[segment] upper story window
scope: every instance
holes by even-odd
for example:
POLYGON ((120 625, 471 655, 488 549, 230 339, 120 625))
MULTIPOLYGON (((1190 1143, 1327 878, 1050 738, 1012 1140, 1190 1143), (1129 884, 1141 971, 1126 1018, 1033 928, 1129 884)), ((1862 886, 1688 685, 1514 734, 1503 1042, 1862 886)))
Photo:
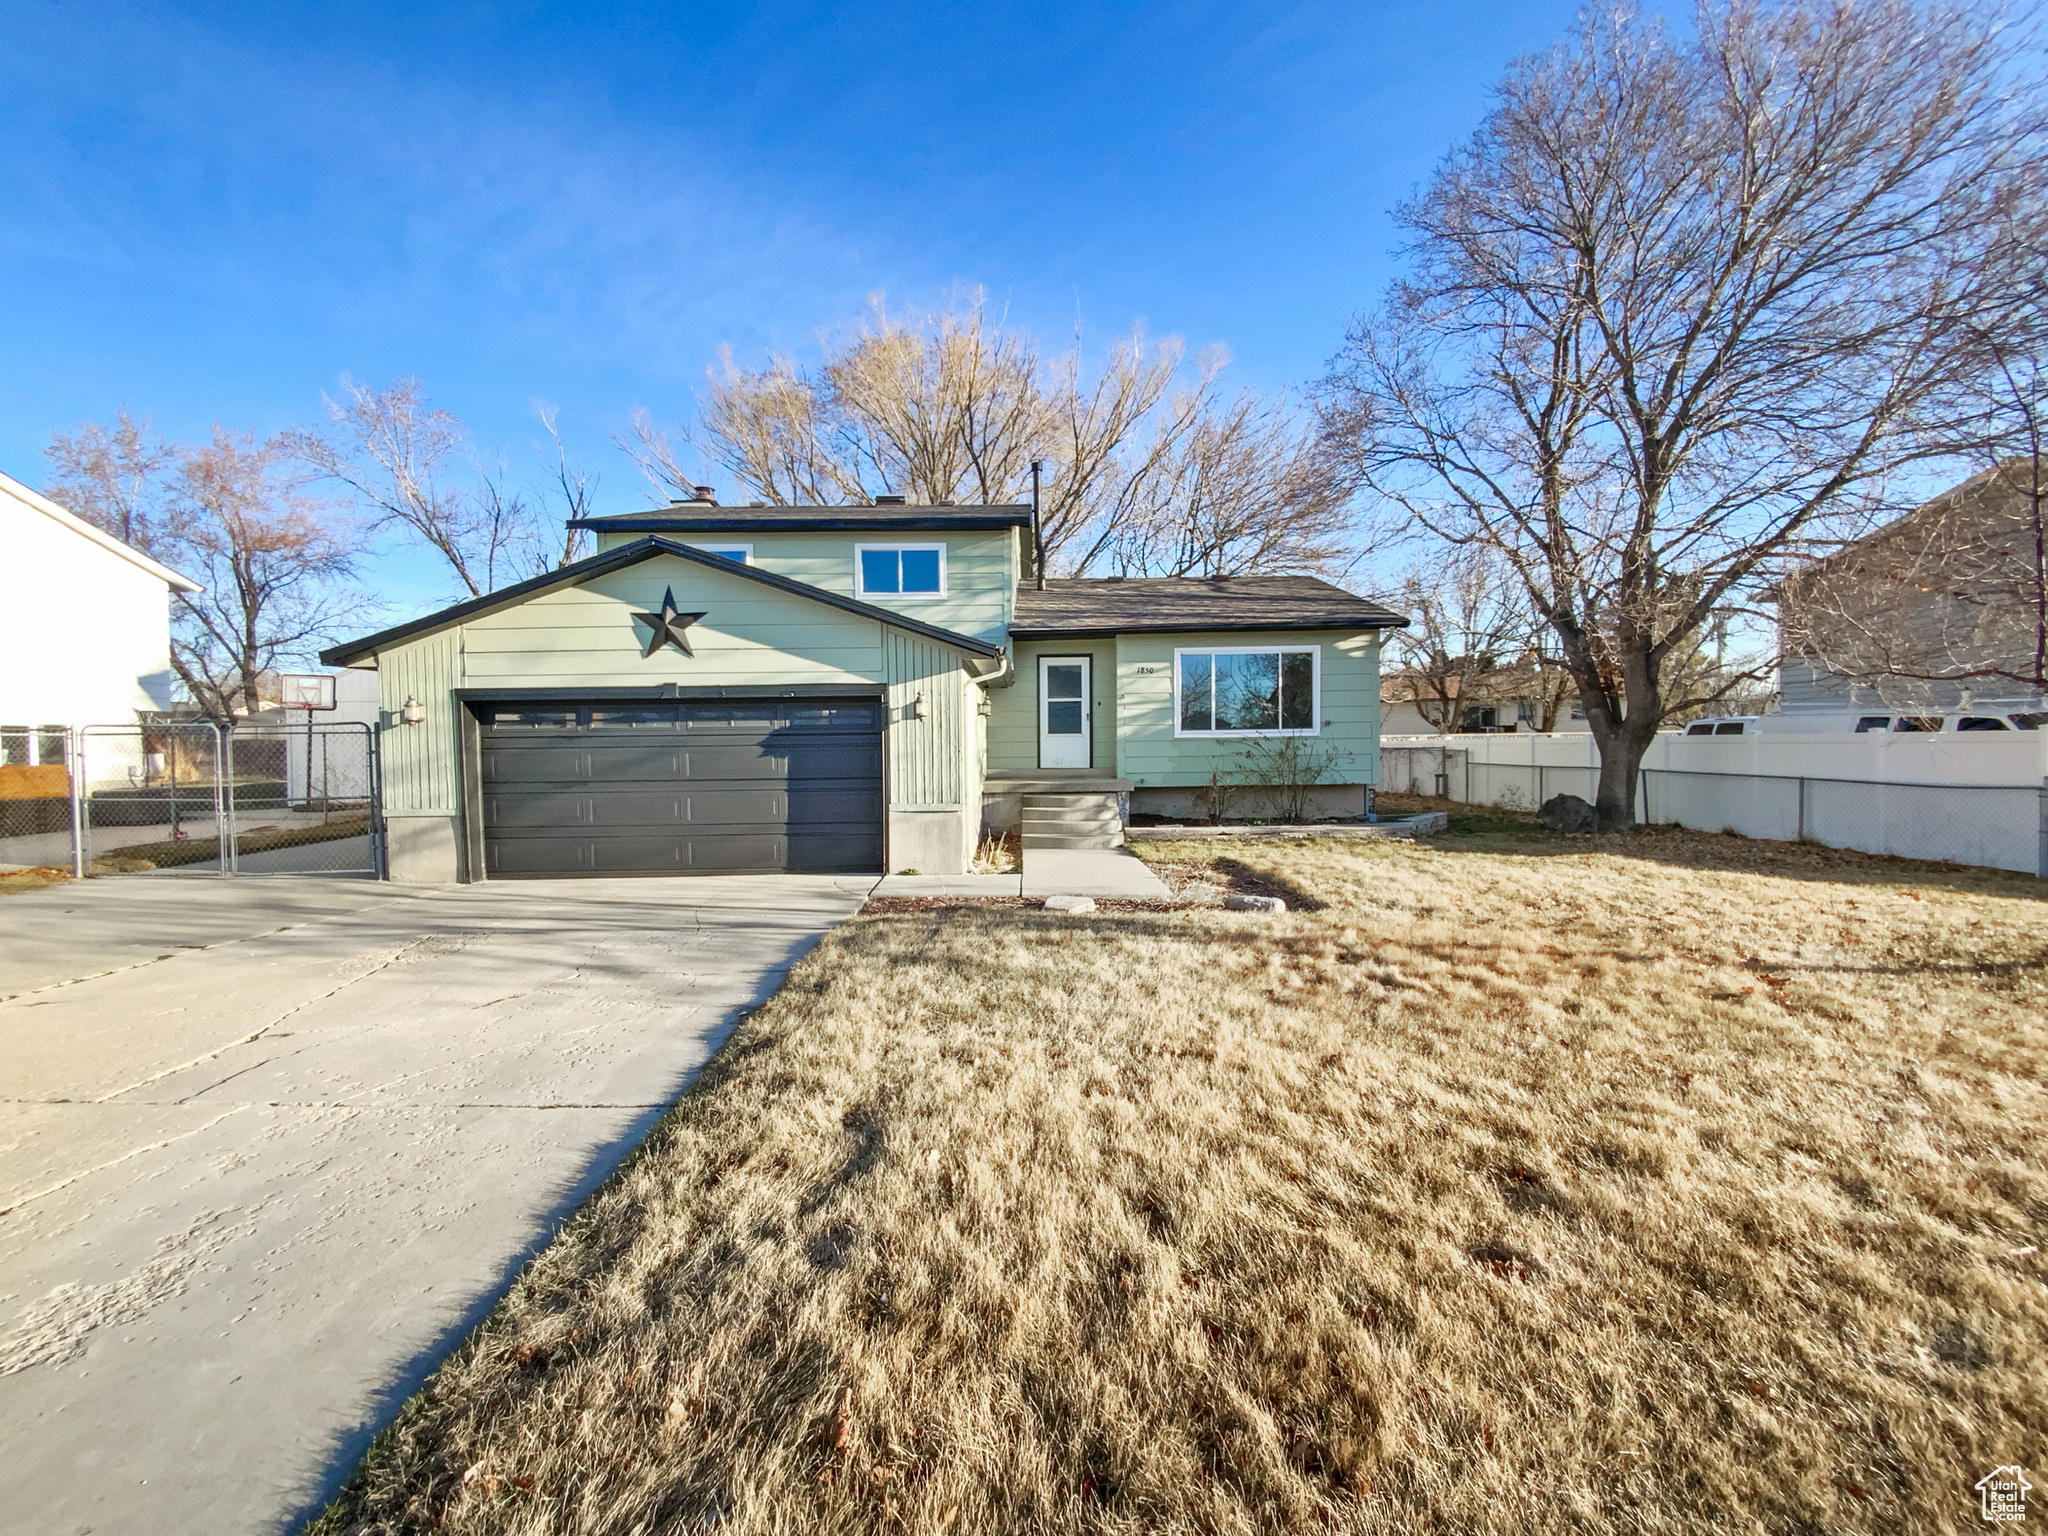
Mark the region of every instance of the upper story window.
POLYGON ((1177 736, 1318 735, 1320 646, 1175 650, 1177 736))
POLYGON ((740 564, 749 565, 753 564, 753 546, 749 544, 692 544, 691 547, 705 553, 733 560, 740 564))
POLYGON ((946 591, 945 545, 937 544, 863 545, 856 546, 856 596, 944 596, 946 591))

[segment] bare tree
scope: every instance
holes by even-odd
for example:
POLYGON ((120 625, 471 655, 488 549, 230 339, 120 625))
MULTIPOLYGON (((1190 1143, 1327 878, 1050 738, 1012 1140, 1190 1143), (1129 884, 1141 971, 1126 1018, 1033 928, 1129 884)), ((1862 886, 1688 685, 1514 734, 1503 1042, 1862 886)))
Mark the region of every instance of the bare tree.
POLYGON ((87 422, 71 433, 55 433, 45 453, 57 470, 47 492, 93 522, 202 583, 201 592, 174 594, 170 663, 192 700, 213 720, 226 727, 263 705, 261 680, 284 663, 302 661, 357 620, 369 604, 347 585, 360 547, 356 529, 332 519, 330 507, 309 496, 286 441, 215 429, 209 444, 188 448, 152 439, 123 411, 112 429, 87 422))
POLYGON ((1690 41, 1627 13, 1589 17, 1571 45, 1511 67, 1487 122, 1399 215, 1414 235, 1410 270, 1378 314, 1355 325, 1327 383, 1329 430, 1353 448, 1367 482, 1426 531, 1501 551, 1556 638, 1601 751, 1600 824, 1631 825, 1639 761, 1667 712, 1712 701, 1668 694, 1663 671, 1713 617, 1752 601, 1789 548, 1885 500, 1888 474, 1979 442, 1985 424, 1968 396, 1991 363, 1982 337, 2012 325, 2022 284, 2011 229, 2039 230, 2039 115, 2007 86, 2017 45, 1963 13, 1888 0, 1852 7, 1798 0, 1776 7, 1703 4, 1690 41))
POLYGON ((544 555, 537 563, 536 575, 551 566, 558 568, 572 563, 582 555, 586 542, 585 531, 573 525, 595 514, 594 496, 597 480, 579 465, 573 463, 558 428, 558 408, 551 404, 538 404, 536 415, 548 437, 553 450, 549 473, 554 493, 559 495, 562 505, 564 532, 557 545, 558 557, 549 562, 544 555))
MULTIPOLYGON (((780 355, 758 370, 740 369, 727 349, 698 401, 699 419, 684 440, 754 496, 774 504, 864 503, 887 491, 921 502, 1017 503, 1029 494, 1031 462, 1045 461, 1040 535, 1047 564, 1076 575, 1105 564, 1124 571, 1235 571, 1260 560, 1312 565, 1329 559, 1344 521, 1344 468, 1305 439, 1284 409, 1249 396, 1221 403, 1214 388, 1225 359, 1215 352, 1190 361, 1177 340, 1153 342, 1134 329, 1089 365, 1078 333, 1070 350, 1048 359, 1031 336, 988 313, 980 296, 945 314, 893 313, 878 302, 847 337, 825 340, 823 363, 813 372, 780 355)), ((621 443, 661 495, 691 495, 695 483, 667 434, 643 410, 621 443)))
POLYGON ((593 481, 570 462, 553 405, 535 408, 553 451, 542 455, 550 485, 535 501, 515 490, 502 460, 493 471, 467 451, 468 432, 459 418, 430 404, 420 379, 408 376, 381 390, 342 378, 344 400, 323 397, 335 436, 297 429, 284 437, 286 451, 321 477, 346 487, 369 516, 373 527, 398 527, 439 554, 472 597, 570 562, 581 552, 582 531, 569 527, 559 539, 546 530, 545 502, 559 494, 567 521, 590 515, 593 481))
POLYGON ((156 554, 160 543, 174 532, 164 498, 165 475, 176 463, 177 451, 160 436, 152 436, 147 416, 139 424, 123 406, 111 428, 97 423, 81 423, 72 433, 54 432, 44 452, 55 472, 44 490, 49 496, 105 532, 146 553, 156 554))
POLYGON ((1205 406, 1173 443, 1165 465, 1142 481, 1142 497, 1118 519, 1108 519, 1106 553, 1118 571, 1126 574, 1225 577, 1247 573, 1328 569, 1342 562, 1351 519, 1352 478, 1349 465, 1334 454, 1284 406, 1248 393, 1205 406))
POLYGON ((1540 655, 1541 624, 1511 567, 1498 553, 1480 544, 1453 545, 1442 557, 1420 564, 1403 574, 1398 603, 1413 616, 1411 625, 1393 636, 1401 666, 1398 676, 1410 686, 1416 711, 1437 731, 1454 731, 1474 702, 1495 697, 1502 687, 1534 682, 1543 670, 1540 655))

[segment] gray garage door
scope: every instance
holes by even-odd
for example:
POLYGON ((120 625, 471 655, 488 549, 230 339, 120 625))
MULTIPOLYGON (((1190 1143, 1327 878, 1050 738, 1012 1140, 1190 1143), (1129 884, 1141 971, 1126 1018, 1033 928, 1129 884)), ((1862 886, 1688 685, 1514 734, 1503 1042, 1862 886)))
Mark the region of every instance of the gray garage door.
POLYGON ((486 871, 491 877, 715 873, 769 871, 860 872, 881 871, 883 810, 880 705, 876 700, 739 700, 559 703, 479 706, 486 871))

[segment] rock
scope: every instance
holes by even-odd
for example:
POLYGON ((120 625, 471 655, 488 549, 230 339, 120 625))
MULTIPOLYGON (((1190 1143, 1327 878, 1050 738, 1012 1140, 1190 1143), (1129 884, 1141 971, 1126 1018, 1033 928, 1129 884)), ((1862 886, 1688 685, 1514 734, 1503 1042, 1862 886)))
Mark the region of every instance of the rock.
POLYGON ((1232 894, 1226 900, 1225 905, 1229 910, 1269 913, 1285 912, 1287 908, 1283 898, 1240 894, 1232 894))
POLYGON ((1049 911, 1077 913, 1088 913, 1096 910, 1096 903, 1094 899, 1086 896, 1056 895, 1045 899, 1045 909, 1049 911))
POLYGON ((1582 799, 1568 794, 1559 794, 1546 801, 1537 813, 1538 822, 1560 833, 1591 833, 1598 831, 1598 814, 1595 807, 1582 799))

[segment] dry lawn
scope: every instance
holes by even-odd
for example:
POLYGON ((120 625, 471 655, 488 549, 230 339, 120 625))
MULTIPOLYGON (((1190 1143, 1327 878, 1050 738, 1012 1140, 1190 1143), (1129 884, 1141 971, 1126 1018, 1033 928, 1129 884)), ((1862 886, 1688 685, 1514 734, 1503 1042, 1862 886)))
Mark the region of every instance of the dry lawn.
MULTIPOLYGON (((2037 881, 1691 835, 1555 840, 1512 821, 1440 844, 1244 843, 1226 855, 1324 905, 1275 919, 1203 909, 1064 916, 966 907, 863 916, 837 931, 748 1023, 637 1158, 592 1201, 380 1443, 320 1530, 494 1532, 1912 1531, 1978 1528, 1973 1481, 2001 1462, 2048 1470, 2047 1096, 2048 909, 2037 881)), ((1216 845, 1149 845, 1148 856, 1187 866, 1219 857, 1216 845)))

